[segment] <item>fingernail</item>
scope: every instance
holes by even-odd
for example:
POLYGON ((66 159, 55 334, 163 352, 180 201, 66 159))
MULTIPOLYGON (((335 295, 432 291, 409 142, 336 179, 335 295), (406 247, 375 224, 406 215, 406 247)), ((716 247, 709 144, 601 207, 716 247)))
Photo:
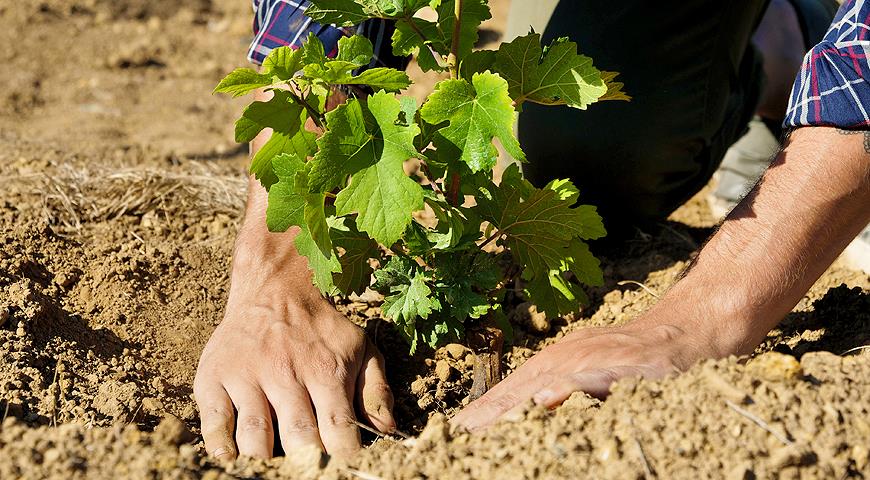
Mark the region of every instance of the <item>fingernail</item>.
POLYGON ((551 400, 554 395, 554 391, 547 389, 537 392, 533 397, 533 401, 538 405, 547 403, 551 400))

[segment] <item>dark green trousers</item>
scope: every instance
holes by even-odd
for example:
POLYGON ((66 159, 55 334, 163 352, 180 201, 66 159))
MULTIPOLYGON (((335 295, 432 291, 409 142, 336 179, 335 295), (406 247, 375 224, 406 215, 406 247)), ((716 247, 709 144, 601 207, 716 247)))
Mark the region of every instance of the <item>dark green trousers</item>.
POLYGON ((622 0, 560 0, 543 34, 545 43, 564 35, 577 42, 581 53, 591 56, 599 70, 618 71, 627 93, 633 97, 631 102, 601 102, 584 111, 563 107, 548 107, 526 104, 519 118, 519 137, 529 161, 524 167, 527 178, 540 185, 554 178, 571 178, 581 190, 581 201, 597 205, 611 232, 661 220, 698 191, 709 181, 729 146, 742 135, 757 106, 763 79, 760 58, 749 41, 767 5, 767 0, 688 0, 676 1, 622 0))

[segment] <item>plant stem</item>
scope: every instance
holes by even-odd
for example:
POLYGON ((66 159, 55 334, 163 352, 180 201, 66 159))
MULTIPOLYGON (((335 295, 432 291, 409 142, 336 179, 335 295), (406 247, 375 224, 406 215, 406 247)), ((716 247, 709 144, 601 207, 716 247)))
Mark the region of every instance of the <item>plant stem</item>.
POLYGON ((457 79, 459 75, 458 53, 460 40, 462 9, 463 0, 455 0, 454 7, 454 17, 453 33, 450 53, 447 60, 448 66, 452 78, 457 79))
POLYGON ((308 113, 310 117, 318 128, 325 129, 324 120, 321 113, 312 105, 304 99, 291 90, 289 91, 290 95, 296 102, 304 107, 308 113))
POLYGON ((459 196, 461 185, 461 177, 459 173, 454 173, 449 176, 450 182, 449 195, 446 197, 449 203, 454 206, 458 206, 460 202, 459 201, 459 196))
POLYGON ((502 236, 502 234, 501 230, 496 230, 491 236, 486 239, 483 243, 478 246, 482 250, 485 246, 493 241, 498 238, 502 236))

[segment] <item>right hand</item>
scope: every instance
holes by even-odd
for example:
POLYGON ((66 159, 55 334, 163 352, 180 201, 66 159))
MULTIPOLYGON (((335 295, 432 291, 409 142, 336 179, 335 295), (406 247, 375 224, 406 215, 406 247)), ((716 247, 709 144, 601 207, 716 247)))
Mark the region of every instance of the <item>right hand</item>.
POLYGON ((346 456, 361 447, 354 406, 354 400, 363 419, 385 434, 396 429, 392 414, 393 398, 385 377, 383 358, 361 329, 335 310, 311 285, 304 259, 297 256, 295 261, 265 265, 263 261, 246 265, 235 262, 231 289, 224 320, 213 333, 201 356, 194 384, 194 395, 200 411, 202 432, 207 452, 220 459, 233 459, 237 454, 265 458, 272 457, 275 430, 285 453, 306 445, 318 446, 331 455, 346 456))

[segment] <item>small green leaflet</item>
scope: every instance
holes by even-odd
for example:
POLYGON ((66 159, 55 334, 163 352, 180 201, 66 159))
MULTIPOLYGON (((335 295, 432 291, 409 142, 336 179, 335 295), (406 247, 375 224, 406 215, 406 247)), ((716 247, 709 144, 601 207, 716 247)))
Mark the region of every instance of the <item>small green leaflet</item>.
POLYGON ((247 94, 256 89, 265 87, 272 84, 272 77, 269 75, 261 74, 249 68, 237 68, 220 81, 213 91, 213 93, 225 93, 230 94, 234 97, 238 97, 247 94))
POLYGON ((536 305, 539 311, 544 312, 550 317, 576 312, 582 304, 588 303, 588 299, 585 293, 579 286, 568 281, 564 278, 559 270, 553 270, 543 274, 537 275, 526 283, 525 292, 530 301, 536 305))
POLYGON ((302 51, 298 49, 293 49, 287 46, 274 48, 263 62, 262 67, 262 74, 273 76, 283 81, 289 80, 303 67, 302 56, 302 51))
POLYGON ((296 72, 302 69, 302 52, 288 47, 280 47, 272 50, 263 63, 261 74, 249 68, 238 68, 225 77, 216 87, 212 93, 228 93, 235 97, 245 95, 258 88, 268 87, 278 83, 290 80, 296 72))
POLYGON ((576 312, 579 306, 588 302, 588 298, 580 286, 568 281, 562 273, 569 272, 573 273, 577 280, 587 285, 594 286, 600 286, 604 283, 599 261, 592 255, 587 244, 581 240, 573 239, 564 250, 564 257, 559 268, 551 270, 545 275, 536 275, 532 278, 527 278, 526 293, 530 300, 537 306, 540 311, 545 311, 551 316, 563 315, 569 313, 576 312))
POLYGON ((449 125, 438 131, 447 140, 461 150, 461 159, 475 172, 493 169, 497 159, 497 151, 491 140, 496 136, 501 142, 508 154, 521 161, 525 161, 525 156, 513 134, 513 125, 516 115, 509 96, 506 81, 495 74, 486 72, 474 74, 471 83, 462 79, 441 81, 436 85, 435 89, 421 109, 421 116, 427 122, 434 124, 449 120, 449 125))
POLYGON ((323 45, 312 32, 303 46, 303 57, 306 64, 303 69, 304 74, 299 83, 316 87, 315 93, 322 95, 327 94, 329 85, 367 85, 376 90, 398 91, 408 87, 411 83, 409 78, 405 72, 389 68, 382 67, 367 69, 359 75, 353 75, 352 71, 362 66, 369 64, 373 55, 371 42, 364 37, 357 35, 340 39, 338 43, 338 52, 335 60, 327 59, 322 55, 323 45))
POLYGON ((444 69, 434 55, 446 55, 448 48, 444 42, 444 37, 436 23, 413 17, 397 20, 392 38, 393 54, 400 57, 411 55, 415 55, 420 68, 425 72, 433 70, 440 71, 444 69))
POLYGON ((400 285, 410 283, 411 276, 417 267, 416 263, 407 256, 397 255, 389 258, 387 262, 384 264, 374 273, 375 279, 374 289, 384 294, 388 294, 391 289, 400 285))
POLYGON ((332 23, 347 26, 357 24, 369 18, 392 18, 409 17, 428 4, 430 0, 312 0, 311 5, 306 11, 306 15, 320 23, 332 23))
POLYGON ((517 104, 527 101, 548 105, 556 105, 565 104, 573 108, 586 109, 588 105, 595 102, 607 92, 608 88, 602 78, 601 72, 593 66, 591 58, 577 54, 577 44, 564 38, 557 39, 544 51, 541 47, 539 34, 533 33, 501 45, 496 55, 494 70, 507 80, 511 96, 517 104))
POLYGON ((265 128, 273 128, 273 134, 267 142, 257 153, 252 160, 250 171, 263 185, 267 190, 279 180, 272 171, 272 158, 283 153, 305 158, 314 152, 316 134, 305 130, 304 125, 307 115, 304 108, 292 100, 288 92, 275 90, 273 98, 266 102, 253 102, 244 111, 241 118, 235 124, 235 140, 240 143, 250 142, 265 128))
POLYGON ((305 178, 306 165, 298 156, 283 154, 273 158, 273 169, 279 180, 270 190, 266 215, 268 229, 273 232, 283 232, 293 226, 300 227, 293 244, 299 254, 307 257, 309 268, 313 274, 313 282, 323 292, 331 295, 335 290, 332 275, 341 271, 339 260, 333 252, 328 232, 324 209, 324 195, 308 193, 305 178))
POLYGON ((405 175, 403 167, 405 160, 419 155, 413 145, 413 138, 421 132, 415 123, 400 122, 402 104, 391 94, 379 92, 371 96, 365 106, 355 99, 327 114, 328 131, 317 141, 320 149, 313 159, 311 173, 311 190, 325 192, 343 184, 345 176, 351 175, 351 182, 338 193, 335 203, 339 215, 358 213, 357 227, 383 245, 391 245, 400 238, 412 219, 412 213, 423 208, 423 191, 419 184, 405 175))
POLYGON ((416 342, 417 333, 415 325, 418 318, 426 319, 434 311, 440 310, 441 306, 437 299, 431 296, 432 292, 425 280, 425 276, 421 273, 416 273, 410 280, 410 284, 402 284, 392 289, 392 294, 385 297, 382 307, 382 311, 386 317, 394 321, 412 343, 412 352, 416 342))

